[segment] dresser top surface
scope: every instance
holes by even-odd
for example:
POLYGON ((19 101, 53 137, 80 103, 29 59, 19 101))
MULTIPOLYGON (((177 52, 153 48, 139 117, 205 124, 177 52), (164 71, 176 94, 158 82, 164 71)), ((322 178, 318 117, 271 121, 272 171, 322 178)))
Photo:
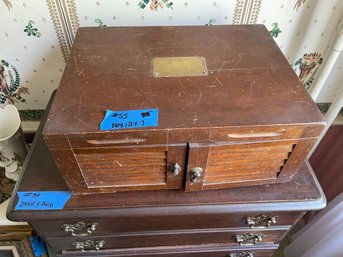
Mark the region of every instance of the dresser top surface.
MULTIPOLYGON (((99 126, 107 109, 115 111, 151 108, 159 108, 158 126, 152 129, 159 130, 225 127, 230 126, 243 126, 322 123, 323 119, 319 111, 265 27, 261 25, 240 25, 236 26, 151 27, 80 28, 78 32, 44 131, 45 135, 57 135, 99 132, 99 126), (153 59, 157 57, 184 57, 201 56, 205 59, 208 72, 207 76, 153 77, 153 59)), ((126 133, 121 131, 115 133, 126 133)))
POLYGON ((60 174, 45 144, 41 134, 42 124, 35 139, 23 168, 23 176, 19 179, 8 209, 8 217, 13 220, 27 220, 68 217, 80 215, 86 216, 109 215, 124 215, 142 213, 178 213, 234 212, 268 210, 311 210, 324 208, 326 202, 325 197, 317 180, 309 165, 306 161, 302 166, 292 181, 288 183, 226 189, 187 193, 182 190, 148 191, 125 192, 94 194, 72 195, 63 210, 53 211, 30 211, 14 210, 18 199, 16 192, 39 191, 68 191, 68 188, 60 174))

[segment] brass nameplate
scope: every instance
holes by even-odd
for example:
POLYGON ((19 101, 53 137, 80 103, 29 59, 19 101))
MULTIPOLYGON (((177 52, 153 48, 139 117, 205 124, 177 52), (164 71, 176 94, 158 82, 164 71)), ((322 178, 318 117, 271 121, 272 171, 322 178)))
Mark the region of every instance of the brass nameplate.
POLYGON ((171 77, 192 76, 204 76, 208 75, 205 58, 200 56, 193 56, 191 57, 155 57, 153 60, 153 75, 156 77, 171 77))

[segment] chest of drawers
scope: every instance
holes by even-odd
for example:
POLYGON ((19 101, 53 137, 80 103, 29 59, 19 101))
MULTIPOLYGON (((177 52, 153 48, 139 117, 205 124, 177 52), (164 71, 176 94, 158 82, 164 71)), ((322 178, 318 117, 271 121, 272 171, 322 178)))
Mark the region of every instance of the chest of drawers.
MULTIPOLYGON (((185 193, 179 190, 143 191, 85 194, 73 194, 62 210, 38 211, 15 210, 18 199, 15 193, 12 198, 7 213, 9 219, 19 221, 27 221, 46 242, 51 256, 68 257, 95 256, 110 257, 146 257, 150 256, 163 257, 195 257, 199 256, 228 257, 269 257, 278 248, 278 244, 295 222, 301 218, 305 211, 323 208, 326 203, 325 197, 308 163, 304 162, 293 180, 287 183, 185 193)), ((15 192, 52 191, 64 191, 68 189, 55 164, 42 138, 40 127, 24 168, 23 174, 17 185, 15 192)))
POLYGON ((324 126, 323 118, 271 36, 263 25, 245 26, 105 28, 79 28, 70 57, 48 117, 43 134, 56 163, 70 190, 77 194, 124 191, 177 189, 188 192, 250 185, 280 183, 291 181, 324 126), (137 127, 135 123, 143 122, 151 114, 145 110, 158 109, 158 125, 150 127, 137 127), (108 130, 98 130, 107 109, 115 111, 112 115, 116 118, 108 130), (127 117, 132 110, 139 110, 140 121, 128 121, 127 117))

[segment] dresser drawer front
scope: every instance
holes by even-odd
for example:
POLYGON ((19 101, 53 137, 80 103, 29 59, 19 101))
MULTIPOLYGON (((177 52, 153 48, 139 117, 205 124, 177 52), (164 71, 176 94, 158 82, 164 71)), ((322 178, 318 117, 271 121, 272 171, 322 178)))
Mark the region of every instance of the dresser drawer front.
POLYGON ((254 247, 245 248, 239 247, 213 247, 209 248, 199 247, 185 247, 181 248, 177 247, 162 248, 143 248, 121 249, 113 249, 79 253, 74 251, 64 251, 64 254, 57 254, 57 257, 63 257, 67 256, 74 257, 81 257, 85 256, 90 257, 92 256, 97 257, 123 257, 121 256, 130 257, 152 257, 150 256, 159 257, 269 257, 275 252, 279 245, 265 245, 258 248, 254 247))
MULTIPOLYGON (((59 252, 63 250, 77 250, 76 244, 82 244, 86 241, 97 242, 104 242, 102 249, 113 249, 120 248, 166 246, 208 245, 217 245, 236 246, 245 245, 248 247, 255 245, 268 244, 274 244, 279 242, 283 235, 287 232, 287 228, 279 227, 278 229, 258 230, 251 231, 243 230, 184 230, 165 232, 167 231, 146 232, 138 233, 113 234, 109 236, 91 236, 86 238, 80 237, 46 238, 47 242, 57 251, 59 252)), ((88 250, 95 250, 92 248, 88 250)))
MULTIPOLYGON (((257 212, 253 213, 236 213, 232 214, 228 213, 195 215, 183 215, 165 216, 161 215, 157 216, 149 216, 143 217, 139 216, 119 217, 108 218, 80 219, 61 220, 51 221, 34 221, 30 223, 41 235, 48 236, 70 236, 72 232, 65 232, 64 229, 66 225, 73 226, 79 226, 79 222, 85 224, 86 229, 93 223, 98 223, 96 229, 91 232, 91 235, 104 235, 114 233, 164 230, 168 231, 171 230, 184 229, 227 228, 240 227, 252 231, 255 229, 250 229, 251 221, 249 226, 246 220, 258 220, 255 225, 256 227, 265 226, 270 218, 274 217, 276 220, 276 224, 270 224, 270 227, 277 226, 290 226, 302 216, 304 212, 257 212), (266 217, 263 221, 263 216, 266 217)), ((85 232, 79 229, 75 234, 85 234, 85 232)))

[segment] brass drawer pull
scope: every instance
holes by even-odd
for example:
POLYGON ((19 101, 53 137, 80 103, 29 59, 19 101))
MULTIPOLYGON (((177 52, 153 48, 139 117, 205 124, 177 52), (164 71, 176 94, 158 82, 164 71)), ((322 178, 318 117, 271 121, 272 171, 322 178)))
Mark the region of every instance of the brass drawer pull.
POLYGON ((233 238, 239 245, 244 246, 249 246, 256 245, 257 243, 262 241, 263 235, 261 234, 254 234, 246 233, 248 234, 238 235, 233 236, 233 238))
POLYGON ((99 241, 87 240, 85 241, 79 241, 73 242, 73 246, 75 246, 75 248, 84 252, 88 250, 94 250, 98 251, 104 246, 105 242, 106 241, 101 240, 99 241))
POLYGON ((198 182, 197 179, 199 177, 200 177, 203 170, 201 167, 196 167, 192 169, 191 172, 190 177, 190 181, 192 184, 198 182))
POLYGON ((277 221, 277 216, 273 216, 269 215, 269 216, 262 214, 261 214, 254 217, 244 217, 243 219, 248 226, 250 226, 250 228, 266 228, 270 226, 271 224, 275 224, 277 221), (261 225, 264 224, 266 225, 261 225))
POLYGON ((61 227, 65 232, 70 233, 71 233, 72 236, 86 236, 91 235, 93 231, 94 231, 98 228, 99 224, 95 222, 87 223, 80 221, 82 222, 76 222, 73 224, 62 224, 61 227))
POLYGON ((226 255, 226 257, 254 257, 254 252, 240 252, 236 253, 231 253, 226 255))
POLYGON ((181 170, 181 168, 179 164, 177 163, 175 163, 172 167, 172 168, 171 172, 173 176, 177 176, 181 170))

